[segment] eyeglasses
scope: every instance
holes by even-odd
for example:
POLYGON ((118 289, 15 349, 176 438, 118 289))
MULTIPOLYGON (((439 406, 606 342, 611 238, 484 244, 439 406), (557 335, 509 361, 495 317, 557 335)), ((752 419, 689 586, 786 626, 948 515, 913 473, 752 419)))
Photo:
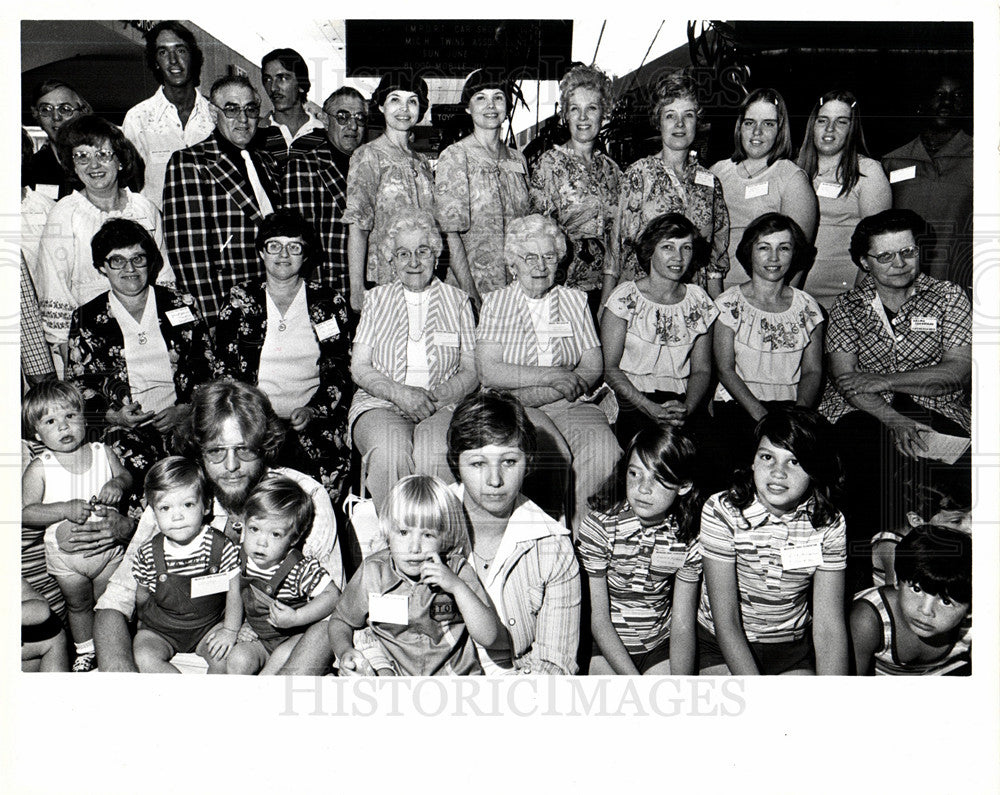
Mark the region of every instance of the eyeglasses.
POLYGON ((254 102, 241 106, 235 103, 228 103, 223 106, 219 106, 212 103, 214 107, 220 110, 227 119, 234 120, 244 115, 249 119, 255 119, 259 117, 260 113, 260 104, 254 102))
POLYGON ((104 164, 110 163, 117 155, 114 151, 102 149, 93 151, 75 150, 71 153, 74 164, 85 165, 91 163, 96 159, 97 162, 104 164))
POLYGON ((135 269, 140 269, 148 267, 148 259, 145 253, 127 257, 120 255, 111 255, 104 260, 105 264, 112 270, 122 270, 126 265, 130 265, 135 269))
POLYGON ((547 265, 552 265, 558 262, 559 258, 557 254, 545 254, 540 256, 532 253, 522 256, 523 261, 529 266, 536 266, 540 261, 547 265))
POLYGON ((75 115, 83 110, 82 106, 69 103, 62 103, 57 105, 53 105, 48 103, 44 103, 36 106, 35 110, 40 117, 48 118, 52 116, 56 110, 62 116, 70 116, 75 115))
POLYGON ((266 241, 263 247, 265 252, 271 255, 278 255, 285 251, 290 256, 298 256, 302 254, 305 248, 304 242, 298 241, 290 241, 284 244, 277 240, 272 239, 266 241))
POLYGON ((888 264, 894 261, 897 254, 904 260, 913 260, 919 256, 919 248, 912 246, 896 251, 890 251, 882 252, 877 254, 869 253, 866 255, 881 264, 888 264))
POLYGON ((240 461, 248 462, 257 460, 260 456, 260 452, 255 448, 240 445, 231 447, 215 447, 203 448, 202 453, 203 457, 211 463, 216 464, 220 463, 227 459, 229 452, 232 451, 240 461))
POLYGON ((418 261, 425 262, 433 258, 434 254, 433 250, 427 246, 421 246, 411 253, 408 249, 400 248, 393 252, 393 259, 403 266, 408 265, 414 255, 418 261))
POLYGON ((341 109, 332 114, 332 116, 340 126, 347 126, 350 120, 353 119, 357 126, 366 126, 368 119, 368 115, 364 113, 351 113, 345 110, 341 109))

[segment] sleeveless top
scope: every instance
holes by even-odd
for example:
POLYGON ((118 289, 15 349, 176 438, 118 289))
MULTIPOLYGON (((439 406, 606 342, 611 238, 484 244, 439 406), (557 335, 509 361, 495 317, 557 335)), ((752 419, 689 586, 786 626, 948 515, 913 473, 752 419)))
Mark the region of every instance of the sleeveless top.
MULTIPOLYGON (((45 450, 38 457, 42 462, 44 482, 44 495, 41 503, 47 504, 78 499, 88 501, 99 493, 101 489, 113 476, 105 445, 93 441, 90 445, 92 453, 91 467, 85 472, 80 474, 72 473, 63 466, 51 451, 45 450)), ((55 530, 62 522, 61 520, 48 526, 45 531, 45 542, 51 544, 55 544, 55 530)), ((92 514, 91 519, 95 521, 99 518, 92 514)))

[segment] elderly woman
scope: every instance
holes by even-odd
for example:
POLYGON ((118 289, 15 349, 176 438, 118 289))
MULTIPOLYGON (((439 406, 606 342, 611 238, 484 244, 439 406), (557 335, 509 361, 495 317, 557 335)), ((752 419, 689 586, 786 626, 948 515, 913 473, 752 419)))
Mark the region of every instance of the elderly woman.
POLYGON ((432 210, 434 201, 432 172, 428 159, 410 147, 410 130, 424 117, 429 107, 427 83, 407 69, 383 75, 373 97, 385 119, 385 132, 373 142, 360 146, 351 157, 343 222, 350 227, 348 241, 348 263, 350 286, 350 307, 360 314, 367 282, 380 285, 392 282, 396 274, 392 263, 383 256, 387 229, 401 210, 413 208, 432 210))
POLYGON ((36 286, 46 338, 63 352, 69 335, 70 318, 74 310, 106 292, 110 286, 108 278, 92 258, 91 241, 98 229, 110 218, 122 218, 137 222, 150 233, 163 263, 156 277, 156 283, 173 286, 176 279, 166 259, 160 213, 150 201, 126 187, 141 166, 134 148, 117 127, 97 116, 85 115, 72 120, 61 129, 58 140, 59 159, 83 187, 57 202, 50 212, 40 240, 36 286))
POLYGON ((612 110, 611 80, 604 72, 593 66, 578 65, 569 70, 560 82, 560 116, 570 133, 570 140, 545 152, 538 161, 531 178, 532 210, 552 217, 559 222, 569 238, 573 255, 566 272, 565 285, 585 292, 593 315, 597 317, 603 286, 611 277, 603 273, 610 245, 612 226, 617 213, 622 173, 617 164, 596 147, 603 123, 612 110))
MULTIPOLYGON (((696 135, 701 111, 694 83, 682 74, 672 74, 661 81, 655 91, 655 102, 651 115, 652 125, 661 133, 662 151, 631 164, 624 175, 612 242, 612 258, 605 270, 617 281, 636 278, 636 241, 647 224, 654 218, 668 212, 680 212, 690 220, 709 243, 711 252, 707 264, 693 273, 693 281, 707 290, 714 299, 720 294, 724 277, 728 270, 729 218, 720 181, 697 163, 697 153, 692 148, 696 135)), ((610 290, 606 288, 602 297, 605 301, 610 290)))
POLYGON ((392 486, 402 477, 412 473, 446 475, 445 437, 453 405, 476 388, 475 335, 471 303, 466 293, 437 279, 434 272, 443 244, 431 212, 412 209, 399 211, 382 239, 381 256, 396 275, 391 283, 374 288, 367 294, 352 353, 351 374, 358 388, 348 416, 353 438, 362 458, 365 482, 378 511, 392 486))
POLYGON ((588 499, 608 484, 622 451, 611 432, 605 413, 586 398, 601 379, 603 360, 600 343, 582 291, 554 285, 556 268, 567 250, 564 237, 553 219, 536 214, 510 222, 503 252, 514 279, 512 284, 485 297, 478 329, 477 363, 482 384, 510 390, 523 404, 540 410, 529 413, 534 423, 546 425, 570 448, 575 487, 571 520, 575 528, 588 510, 588 499))
POLYGON ((889 183, 879 163, 868 157, 856 98, 850 91, 830 91, 823 95, 808 117, 804 139, 796 160, 812 181, 819 207, 819 225, 816 237, 817 258, 805 278, 804 289, 829 312, 838 296, 856 286, 858 273, 852 264, 848 248, 853 230, 861 219, 890 208, 892 198, 889 183))
MULTIPOLYGON (((775 89, 759 88, 750 93, 741 105, 734 129, 734 152, 731 158, 718 161, 709 169, 721 181, 730 221, 730 240, 728 254, 731 265, 736 257, 736 248, 751 221, 768 212, 782 213, 796 221, 809 241, 815 236, 818 209, 811 183, 805 172, 789 159, 792 152, 791 134, 787 108, 783 98, 775 89)), ((749 280, 743 268, 731 267, 723 283, 725 289, 749 280)))
POLYGON ((922 275, 920 241, 927 240, 925 221, 911 210, 888 210, 861 220, 851 239, 850 256, 863 274, 859 285, 838 299, 831 313, 826 343, 829 369, 837 390, 828 390, 820 410, 836 423, 847 467, 848 527, 853 517, 869 538, 874 530, 896 528, 908 506, 904 490, 926 484, 953 493, 969 490, 969 451, 950 464, 934 461, 931 467, 924 457, 945 458, 934 446, 934 432, 968 440, 972 418, 965 390, 971 378, 971 304, 960 286, 922 275))
POLYGON ((522 154, 501 142, 501 128, 512 109, 511 83, 504 75, 480 68, 469 76, 462 89, 461 102, 473 121, 473 133, 445 149, 441 154, 435 168, 435 215, 447 237, 451 275, 470 296, 477 307, 481 302, 481 295, 506 286, 508 277, 502 254, 505 229, 510 220, 527 214, 529 205, 526 161, 522 154))
POLYGON ((234 286, 220 312, 215 334, 216 376, 227 376, 258 387, 269 399, 277 415, 292 429, 278 458, 286 464, 301 468, 319 479, 335 499, 339 493, 349 469, 350 452, 347 440, 347 410, 350 388, 348 377, 349 345, 346 335, 347 312, 344 298, 311 278, 311 268, 321 256, 313 227, 295 211, 281 210, 264 218, 254 244, 264 266, 265 280, 234 286))
POLYGON ((211 378, 212 351, 208 330, 193 298, 167 287, 153 284, 162 266, 162 254, 149 232, 137 222, 117 217, 106 222, 92 239, 91 254, 111 288, 77 309, 72 316, 69 338, 69 376, 78 381, 85 395, 88 416, 103 418, 105 436, 137 483, 141 483, 147 467, 167 453, 169 436, 184 418, 195 387, 211 378))

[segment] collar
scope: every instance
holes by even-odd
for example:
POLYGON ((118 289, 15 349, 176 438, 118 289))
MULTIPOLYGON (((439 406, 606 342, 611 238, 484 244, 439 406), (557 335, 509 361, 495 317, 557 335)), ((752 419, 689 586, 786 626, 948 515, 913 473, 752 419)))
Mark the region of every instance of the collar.
POLYGON ((741 511, 751 530, 756 529, 768 524, 780 524, 788 526, 799 521, 810 521, 809 517, 814 506, 814 498, 810 497, 807 501, 801 504, 794 510, 779 517, 771 513, 755 494, 752 503, 741 511))
POLYGON ((612 514, 616 523, 616 537, 627 538, 637 535, 654 535, 665 528, 676 536, 679 528, 676 518, 673 514, 668 515, 662 523, 646 527, 642 524, 627 501, 623 501, 619 509, 612 514))
MULTIPOLYGON (((537 505, 520 494, 517 499, 500 544, 500 548, 508 548, 520 543, 550 537, 570 535, 569 529, 554 520, 537 505)), ((464 486, 460 483, 453 483, 448 487, 460 501, 464 501, 464 486)))
POLYGON ((131 326, 142 331, 148 332, 153 330, 154 326, 158 329, 159 325, 155 295, 151 285, 147 285, 147 295, 141 321, 135 321, 131 314, 117 297, 112 289, 108 291, 108 305, 110 313, 119 323, 131 326))
POLYGON ((303 109, 307 116, 307 120, 298 130, 294 135, 291 135, 290 130, 287 125, 277 121, 274 117, 273 110, 266 115, 260 127, 265 127, 272 126, 284 130, 294 140, 316 129, 321 129, 325 130, 325 126, 307 107, 303 105, 303 109))
MULTIPOLYGON (((151 98, 155 106, 157 120, 165 114, 173 111, 174 115, 179 118, 175 105, 166 97, 161 84, 151 98)), ((191 120, 200 115, 209 112, 209 102, 196 88, 194 104, 188 122, 189 125, 191 120)))
POLYGON ((243 163, 242 150, 223 136, 216 128, 212 134, 213 138, 216 142, 223 154, 232 160, 237 163, 243 163))

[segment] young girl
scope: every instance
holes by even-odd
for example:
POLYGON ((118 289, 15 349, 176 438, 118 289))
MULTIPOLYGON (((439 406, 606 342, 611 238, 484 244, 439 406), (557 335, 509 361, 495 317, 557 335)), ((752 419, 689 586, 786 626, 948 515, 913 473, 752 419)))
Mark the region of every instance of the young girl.
POLYGON ((383 527, 389 547, 367 557, 348 584, 329 622, 330 641, 342 675, 376 674, 364 654, 353 646, 353 631, 368 626, 392 669, 377 671, 381 675, 465 675, 482 673, 472 641, 488 646, 495 642, 501 630, 500 622, 466 556, 470 547, 460 505, 442 481, 432 476, 416 475, 403 478, 390 490, 383 511, 383 527))
POLYGON ((139 623, 132 647, 139 672, 179 673, 169 661, 175 654, 195 652, 208 662, 208 673, 226 673, 225 657, 235 642, 242 620, 238 550, 222 533, 215 530, 204 521, 210 505, 204 473, 197 463, 177 455, 158 461, 150 470, 145 479, 145 497, 154 514, 159 532, 139 547, 133 562, 139 623))
POLYGON ((844 518, 831 502, 831 493, 840 481, 839 461, 831 451, 830 425, 813 411, 794 407, 773 409, 756 427, 757 447, 750 473, 741 470, 730 491, 711 496, 703 508, 700 537, 706 586, 698 609, 700 673, 765 674, 845 674, 847 670, 847 637, 843 606, 846 546, 844 518), (812 617, 808 609, 811 588, 812 617))
POLYGON ((305 534, 312 526, 314 513, 311 497, 296 483, 283 475, 264 479, 252 492, 245 505, 246 524, 243 534, 240 558, 241 588, 244 616, 257 636, 255 640, 237 643, 227 656, 226 671, 231 674, 276 673, 286 661, 307 628, 330 615, 341 592, 317 560, 303 556, 301 544, 305 534))
POLYGON ((74 672, 91 672, 97 665, 93 636, 93 616, 94 606, 123 557, 123 549, 117 545, 97 554, 67 553, 59 549, 56 531, 65 526, 82 525, 91 519, 98 520, 105 514, 105 506, 116 506, 131 487, 132 479, 112 450, 99 443, 85 443, 84 399, 74 385, 61 381, 46 381, 32 388, 23 399, 22 414, 24 425, 46 448, 25 470, 22 480, 22 523, 31 526, 45 526, 46 568, 60 586, 69 610, 69 624, 76 650, 76 658, 72 667, 74 672))
POLYGON ((577 542, 579 556, 590 582, 591 626, 596 647, 590 665, 589 674, 694 674, 696 617, 701 569, 701 552, 698 543, 698 496, 692 482, 695 460, 694 444, 680 432, 672 428, 642 430, 627 449, 626 500, 607 512, 593 511, 582 524, 577 542))

